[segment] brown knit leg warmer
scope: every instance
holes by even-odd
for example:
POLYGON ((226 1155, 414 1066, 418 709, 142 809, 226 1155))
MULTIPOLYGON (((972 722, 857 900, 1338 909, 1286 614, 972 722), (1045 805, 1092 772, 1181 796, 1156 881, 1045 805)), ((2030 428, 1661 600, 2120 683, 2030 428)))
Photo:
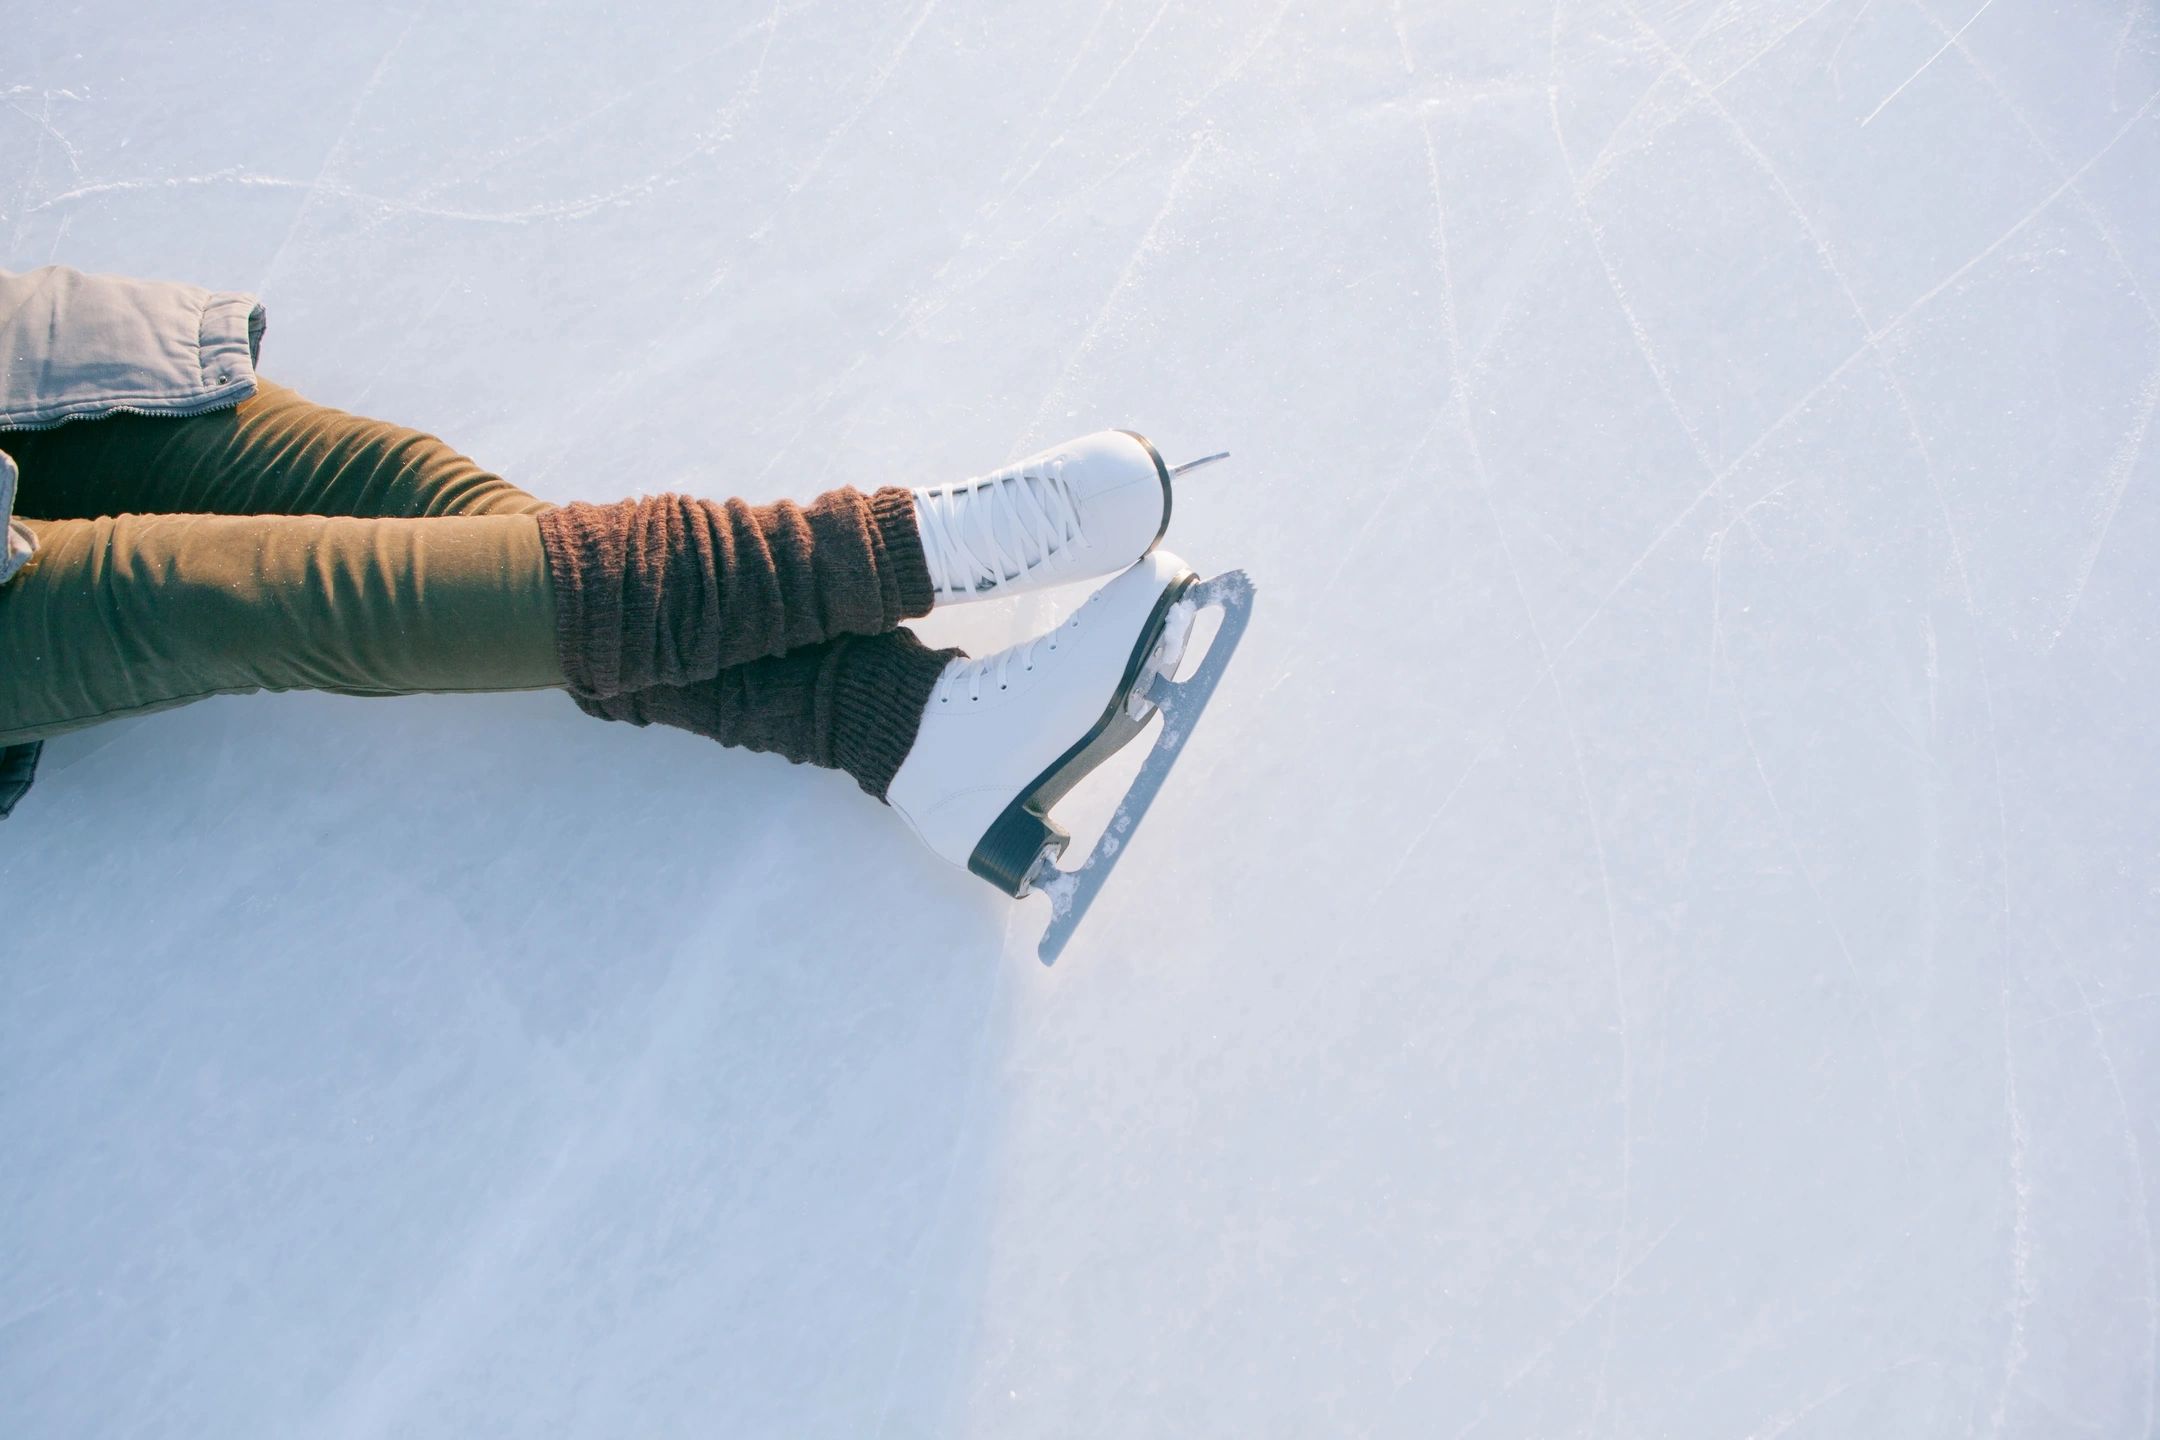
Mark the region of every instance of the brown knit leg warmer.
POLYGON ((660 685, 697 686, 729 668, 852 635, 879 634, 931 609, 932 591, 909 490, 889 486, 871 495, 845 488, 826 493, 806 507, 787 502, 756 506, 670 494, 600 505, 575 503, 538 516, 557 603, 558 649, 572 694, 603 699, 660 685))
POLYGON ((846 771, 872 796, 882 801, 892 778, 911 747, 933 685, 946 664, 961 651, 928 649, 907 629, 869 637, 849 637, 724 669, 707 681, 685 686, 663 685, 605 698, 572 694, 587 713, 642 726, 661 722, 729 745, 778 754, 792 761, 846 771))

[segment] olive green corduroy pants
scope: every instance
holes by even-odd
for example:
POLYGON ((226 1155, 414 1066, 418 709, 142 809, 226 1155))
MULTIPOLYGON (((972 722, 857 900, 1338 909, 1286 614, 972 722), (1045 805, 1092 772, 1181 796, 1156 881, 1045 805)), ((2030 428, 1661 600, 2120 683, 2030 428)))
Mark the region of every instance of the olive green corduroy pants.
POLYGON ((126 415, 0 436, 22 472, 17 511, 38 537, 33 563, 0 592, 0 746, 42 739, 105 720, 174 707, 208 695, 305 688, 363 695, 538 689, 563 686, 549 573, 535 516, 552 508, 426 435, 321 407, 267 381, 244 407, 181 421, 126 415))
POLYGON ((639 725, 657 723, 846 773, 879 799, 910 748, 930 688, 954 652, 930 650, 899 622, 931 608, 931 585, 907 490, 831 490, 806 507, 661 495, 615 505, 554 507, 499 478, 432 436, 320 406, 267 382, 233 410, 176 420, 120 414, 40 431, 0 431, 22 474, 17 509, 39 540, 31 565, 0 589, 0 815, 27 784, 36 741, 106 720, 169 708, 211 695, 306 688, 363 696, 564 688, 589 714, 639 725))

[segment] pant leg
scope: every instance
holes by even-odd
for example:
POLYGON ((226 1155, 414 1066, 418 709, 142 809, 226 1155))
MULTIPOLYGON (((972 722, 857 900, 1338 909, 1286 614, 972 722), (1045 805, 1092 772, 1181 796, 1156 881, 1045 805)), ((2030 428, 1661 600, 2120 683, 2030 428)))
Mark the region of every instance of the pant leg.
POLYGON ((552 508, 429 434, 320 405, 265 380, 254 397, 231 409, 181 419, 120 414, 33 431, 0 432, 0 447, 15 457, 23 472, 17 509, 25 518, 76 519, 139 513, 304 514, 411 518, 465 514, 538 514, 552 508))
MULTIPOLYGON (((324 407, 266 381, 257 396, 232 410, 182 420, 124 415, 0 437, 25 470, 21 514, 55 523, 39 527, 45 579, 21 604, 0 605, 0 671, 24 682, 0 687, 0 741, 48 735, 213 694, 313 687, 368 695, 565 685, 591 714, 676 725, 717 740, 846 771, 878 797, 912 740, 929 687, 952 652, 931 652, 891 627, 929 607, 927 577, 907 491, 832 491, 807 507, 666 496, 558 511, 424 433, 324 407), (425 517, 543 515, 554 590, 555 664, 533 653, 532 595, 520 586, 471 612, 473 549, 445 534, 201 525, 178 531, 136 514, 181 511, 160 521, 223 515, 425 517), (311 543, 329 544, 314 567, 305 556, 311 543), (875 644, 831 640, 851 634, 877 635, 875 644), (322 584, 325 573, 363 583, 322 584)), ((480 542, 506 576, 532 578, 520 532, 480 542)))
POLYGON ((511 514, 406 519, 293 516, 142 515, 31 522, 40 546, 31 564, 0 592, 0 745, 37 740, 107 719, 165 709, 208 695, 314 688, 362 696, 561 687, 551 586, 535 518, 511 514))
POLYGON ((557 592, 561 662, 575 690, 612 695, 652 684, 699 684, 723 667, 852 634, 880 633, 931 607, 928 573, 909 492, 892 486, 869 495, 843 486, 804 506, 785 501, 763 505, 668 494, 604 505, 553 506, 516 488, 430 435, 323 407, 266 381, 258 395, 231 410, 182 419, 118 415, 36 431, 0 432, 0 443, 23 469, 18 511, 25 518, 60 520, 142 513, 297 514, 411 517, 512 513, 539 517, 557 592))

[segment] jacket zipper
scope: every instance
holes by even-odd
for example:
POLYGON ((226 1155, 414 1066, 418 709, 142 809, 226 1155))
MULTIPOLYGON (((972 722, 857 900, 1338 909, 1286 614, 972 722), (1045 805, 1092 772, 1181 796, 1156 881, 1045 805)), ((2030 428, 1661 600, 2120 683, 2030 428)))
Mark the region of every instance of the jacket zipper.
POLYGON ((0 430, 37 431, 52 429, 77 420, 91 420, 112 414, 131 414, 154 418, 185 419, 235 408, 249 398, 254 391, 250 390, 231 399, 196 408, 179 411, 167 409, 149 409, 122 403, 105 405, 93 411, 62 416, 49 420, 27 424, 0 425, 0 430))

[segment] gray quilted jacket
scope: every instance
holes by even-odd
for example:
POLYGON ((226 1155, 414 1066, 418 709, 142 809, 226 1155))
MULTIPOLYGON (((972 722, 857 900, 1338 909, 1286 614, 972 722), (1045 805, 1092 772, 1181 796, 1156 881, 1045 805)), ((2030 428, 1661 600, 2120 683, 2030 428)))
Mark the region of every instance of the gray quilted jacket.
MULTIPOLYGON (((168 282, 88 275, 62 266, 19 273, 0 270, 0 430, 37 429, 121 411, 160 416, 190 416, 239 404, 256 390, 255 366, 265 315, 254 297, 168 282)), ((35 552, 34 535, 13 514, 20 476, 5 450, 0 450, 0 587, 14 578, 35 552)), ((33 743, 0 750, 0 816, 6 815, 30 784, 39 748, 33 743)))

